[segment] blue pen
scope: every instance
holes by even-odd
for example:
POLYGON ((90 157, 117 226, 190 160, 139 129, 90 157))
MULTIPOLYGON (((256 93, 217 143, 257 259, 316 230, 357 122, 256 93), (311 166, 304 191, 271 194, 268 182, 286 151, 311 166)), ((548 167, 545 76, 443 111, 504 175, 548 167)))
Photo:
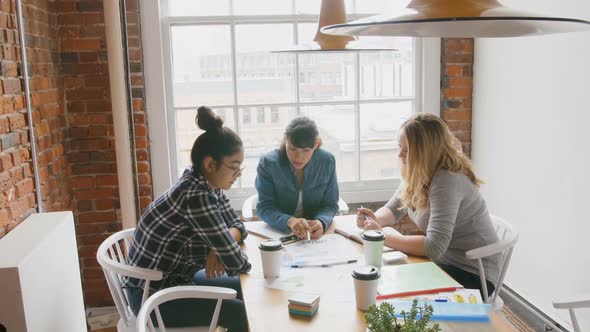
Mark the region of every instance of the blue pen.
POLYGON ((322 264, 295 264, 289 266, 292 268, 297 268, 316 267, 328 267, 337 265, 341 265, 354 263, 358 262, 358 259, 351 259, 353 260, 349 260, 338 262, 334 262, 322 264))

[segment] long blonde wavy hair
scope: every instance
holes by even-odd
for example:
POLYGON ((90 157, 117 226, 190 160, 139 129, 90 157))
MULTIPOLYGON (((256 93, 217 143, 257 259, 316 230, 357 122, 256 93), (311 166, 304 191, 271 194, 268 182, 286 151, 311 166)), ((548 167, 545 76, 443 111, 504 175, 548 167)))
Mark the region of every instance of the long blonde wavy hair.
POLYGON ((419 113, 406 120, 400 128, 400 138, 403 134, 407 141, 406 165, 402 165, 402 177, 401 200, 404 207, 415 209, 425 209, 428 204, 428 193, 434 173, 439 169, 443 169, 453 172, 465 174, 477 187, 483 182, 475 176, 471 161, 463 154, 460 144, 448 127, 441 119, 434 115, 426 113, 419 113))

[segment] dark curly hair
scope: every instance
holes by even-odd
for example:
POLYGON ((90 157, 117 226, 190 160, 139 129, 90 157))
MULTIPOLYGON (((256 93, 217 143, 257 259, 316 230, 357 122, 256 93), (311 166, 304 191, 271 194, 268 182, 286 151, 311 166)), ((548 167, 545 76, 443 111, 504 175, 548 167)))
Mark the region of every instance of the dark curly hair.
POLYGON ((200 172, 203 159, 207 156, 211 156, 217 163, 217 169, 220 168, 223 157, 234 154, 241 150, 243 146, 242 140, 235 132, 228 128, 223 126, 223 120, 213 113, 211 109, 205 106, 200 106, 197 111, 197 115, 195 120, 198 127, 205 131, 194 142, 191 152, 191 159, 194 169, 200 172))

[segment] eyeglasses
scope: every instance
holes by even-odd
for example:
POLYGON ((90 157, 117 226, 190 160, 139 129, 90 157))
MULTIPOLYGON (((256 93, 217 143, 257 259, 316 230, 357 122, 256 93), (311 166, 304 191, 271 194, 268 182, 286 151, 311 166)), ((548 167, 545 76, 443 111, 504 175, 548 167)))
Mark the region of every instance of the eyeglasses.
POLYGON ((228 168, 234 171, 233 176, 234 177, 238 177, 236 176, 241 175, 242 171, 247 167, 245 165, 242 167, 241 168, 237 167, 229 166, 222 162, 223 165, 228 168))

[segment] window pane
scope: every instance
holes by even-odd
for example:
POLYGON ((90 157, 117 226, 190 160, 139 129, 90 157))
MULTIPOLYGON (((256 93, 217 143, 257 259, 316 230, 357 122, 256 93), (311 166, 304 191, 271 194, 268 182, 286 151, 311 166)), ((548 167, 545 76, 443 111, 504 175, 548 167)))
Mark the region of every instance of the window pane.
POLYGON ((354 98, 355 77, 354 70, 354 54, 345 54, 341 53, 337 54, 316 53, 314 54, 299 54, 299 64, 300 76, 299 80, 300 98, 303 101, 348 101, 354 98))
POLYGON ((264 115, 265 122, 257 122, 252 116, 250 122, 242 121, 240 125, 240 136, 244 144, 245 159, 244 163, 246 166, 241 178, 242 187, 253 187, 256 174, 256 170, 260 156, 265 153, 279 147, 281 143, 287 123, 296 116, 296 109, 292 107, 264 106, 266 107, 241 107, 239 110, 240 119, 244 119, 243 115, 248 113, 252 114, 257 118, 259 113, 264 115), (276 122, 270 121, 274 112, 277 118, 276 122))
MULTIPOLYGON (((356 1, 356 13, 361 14, 379 14, 387 12, 391 13, 398 12, 406 7, 411 0, 398 0, 394 1, 388 0, 363 0, 361 1, 356 1)), ((353 13, 350 10, 349 13, 353 13)))
POLYGON ((170 16, 195 16, 228 15, 230 14, 229 7, 229 0, 217 0, 213 1, 209 0, 172 0, 168 2, 170 16))
POLYGON ((360 89, 361 99, 373 99, 399 97, 413 97, 414 91, 414 65, 413 42, 412 38, 388 38, 388 45, 399 51, 386 51, 366 53, 360 53, 360 67, 361 84, 360 89))
POLYGON ((325 105, 323 106, 309 106, 301 108, 302 115, 306 115, 315 121, 318 127, 320 137, 322 141, 322 147, 335 155, 336 162, 338 181, 352 181, 356 179, 355 129, 355 122, 354 109, 352 105, 325 105))
POLYGON ((237 25, 236 30, 236 39, 238 90, 238 102, 242 104, 263 103, 282 103, 295 101, 295 84, 294 80, 295 64, 295 55, 270 53, 273 50, 284 49, 293 44, 293 28, 291 24, 255 24, 250 25, 237 25))
MULTIPOLYGON (((296 9, 296 13, 301 14, 320 14, 321 1, 315 0, 295 0, 296 9)), ((352 7, 353 0, 345 0, 345 8, 347 13, 352 13, 352 7)), ((392 1, 390 0, 378 0, 381 1, 392 1)), ((317 24, 314 25, 317 27, 317 24)))
POLYGON ((227 105, 233 103, 233 91, 230 49, 230 32, 228 26, 176 26, 172 28, 173 87, 173 98, 175 107, 191 107, 203 105, 213 106, 218 105, 227 105))
POLYGON ((361 174, 361 180, 381 179, 399 177, 398 142, 398 130, 403 121, 409 117, 413 110, 413 102, 409 102, 360 104, 360 114, 361 156, 360 162, 361 174))
POLYGON ((291 7, 292 0, 236 0, 233 2, 235 15, 265 15, 288 14, 292 12, 291 7))
MULTIPOLYGON (((178 175, 180 176, 186 167, 192 165, 190 155, 192 147, 196 138, 204 132, 197 125, 195 120, 197 113, 197 109, 191 109, 187 110, 175 110, 175 122, 177 161, 178 175)), ((213 111, 225 121, 223 125, 235 131, 235 123, 232 108, 214 108, 213 111)))

